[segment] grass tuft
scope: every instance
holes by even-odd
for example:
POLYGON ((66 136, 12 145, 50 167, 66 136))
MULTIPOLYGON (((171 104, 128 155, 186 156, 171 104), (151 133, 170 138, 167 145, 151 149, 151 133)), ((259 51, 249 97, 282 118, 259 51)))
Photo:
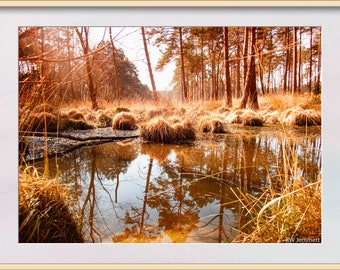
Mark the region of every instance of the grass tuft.
POLYGON ((113 124, 112 125, 113 129, 126 130, 133 130, 137 129, 136 121, 132 113, 125 112, 121 112, 121 113, 116 114, 113 120, 113 124))
POLYGON ((70 197, 67 189, 59 185, 56 180, 44 179, 38 176, 37 173, 30 173, 26 171, 20 173, 19 178, 19 243, 81 243, 85 241, 81 232, 81 226, 79 220, 72 214, 71 207, 67 202, 70 197))

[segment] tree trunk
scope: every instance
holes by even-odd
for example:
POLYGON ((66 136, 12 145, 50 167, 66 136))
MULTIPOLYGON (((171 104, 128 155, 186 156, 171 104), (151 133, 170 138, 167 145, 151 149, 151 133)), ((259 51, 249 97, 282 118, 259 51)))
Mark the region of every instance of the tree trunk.
POLYGON ((243 55, 244 68, 243 69, 243 81, 244 85, 246 84, 246 80, 248 68, 248 62, 247 64, 248 58, 247 60, 248 51, 249 33, 249 27, 246 27, 245 30, 244 46, 243 55))
POLYGON ((109 31, 110 39, 112 47, 112 54, 114 67, 115 75, 116 93, 116 97, 118 102, 118 106, 120 106, 120 91, 121 87, 120 84, 120 80, 118 70, 118 66, 116 54, 116 50, 114 44, 112 36, 112 32, 111 27, 109 27, 109 31))
POLYGON ((292 82, 292 92, 294 95, 297 91, 297 29, 295 26, 293 29, 293 59, 292 82))
POLYGON ((312 59, 313 55, 312 51, 313 41, 313 27, 310 27, 310 56, 309 69, 310 67, 309 74, 309 88, 311 94, 312 92, 312 88, 313 90, 312 85, 312 69, 313 63, 312 59))
POLYGON ((288 78, 289 64, 290 64, 289 60, 290 56, 289 51, 290 53, 289 34, 289 27, 286 27, 285 32, 285 39, 286 55, 285 67, 283 79, 283 92, 286 93, 287 91, 287 86, 289 81, 288 78))
POLYGON ((92 68, 88 53, 90 52, 88 39, 89 27, 82 27, 82 31, 80 32, 78 28, 75 28, 76 32, 78 36, 84 53, 86 63, 87 77, 88 75, 89 91, 90 97, 92 104, 92 108, 97 111, 98 107, 97 100, 96 101, 97 96, 97 92, 95 86, 94 88, 94 84, 92 74, 92 68), (86 37, 83 37, 82 33, 84 33, 86 37))
POLYGON ((226 79, 225 87, 226 99, 226 103, 227 107, 232 107, 232 93, 230 76, 229 57, 229 53, 228 34, 228 27, 224 27, 224 52, 225 70, 225 81, 226 79))
POLYGON ((239 31, 238 29, 236 33, 237 37, 237 41, 236 62, 236 95, 235 95, 237 98, 241 97, 242 93, 241 92, 241 69, 240 71, 241 65, 241 51, 240 38, 239 31))
POLYGON ((144 47, 145 53, 146 56, 149 73, 152 86, 153 95, 154 99, 155 102, 158 103, 158 98, 157 91, 156 87, 152 70, 151 65, 149 54, 147 46, 147 44, 146 40, 144 27, 141 27, 142 34, 144 47))
POLYGON ((257 96, 256 82, 255 65, 255 54, 256 32, 256 27, 252 27, 248 29, 251 31, 250 51, 250 55, 248 55, 248 57, 249 61, 247 74, 243 97, 242 96, 240 107, 242 109, 246 108, 246 106, 249 100, 250 109, 251 108, 256 110, 259 108, 257 96))
POLYGON ((182 93, 182 97, 183 101, 187 101, 188 97, 187 89, 186 84, 185 70, 184 59, 183 46, 182 31, 182 27, 179 27, 180 46, 180 50, 181 68, 181 77, 182 93))
MULTIPOLYGON (((321 92, 321 55, 322 49, 321 44, 322 44, 320 41, 318 48, 318 58, 317 75, 317 82, 316 87, 314 93, 316 94, 320 94, 321 92)), ((321 33, 320 34, 321 36, 321 33)), ((321 38, 320 39, 321 41, 321 38)))

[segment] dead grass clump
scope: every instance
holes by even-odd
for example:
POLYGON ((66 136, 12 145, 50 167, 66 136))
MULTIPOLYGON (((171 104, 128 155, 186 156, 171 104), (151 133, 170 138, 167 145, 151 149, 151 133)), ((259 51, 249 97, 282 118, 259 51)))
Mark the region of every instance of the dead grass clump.
POLYGON ((114 114, 117 114, 123 112, 129 112, 131 111, 127 108, 123 107, 119 107, 115 108, 112 110, 114 114))
POLYGON ((182 141, 193 140, 196 138, 195 131, 191 123, 188 119, 187 119, 180 123, 176 123, 173 128, 174 129, 174 133, 175 141, 179 142, 182 141))
POLYGON ((162 116, 163 115, 163 111, 161 110, 152 110, 154 109, 147 111, 146 116, 145 114, 145 119, 148 120, 158 117, 162 116))
POLYGON ((270 124, 277 124, 279 121, 279 117, 280 115, 278 111, 272 111, 262 110, 264 111, 260 111, 259 113, 262 118, 263 120, 264 118, 264 122, 270 124))
POLYGON ((300 107, 295 107, 286 110, 281 114, 280 121, 285 124, 287 125, 296 126, 320 126, 321 124, 321 114, 318 112, 314 110, 305 110, 300 107))
POLYGON ((58 119, 56 115, 48 112, 44 113, 45 112, 41 112, 37 113, 30 113, 30 115, 26 118, 24 123, 19 127, 23 130, 30 131, 44 132, 43 131, 53 132, 57 131, 58 123, 58 119), (45 117, 46 119, 46 127, 45 124, 45 117))
POLYGON ((235 124, 240 124, 242 123, 242 119, 241 117, 243 113, 243 110, 239 109, 241 110, 236 110, 231 112, 227 117, 226 119, 228 123, 235 124))
POLYGON ((108 127, 112 126, 113 122, 111 117, 106 114, 102 113, 103 114, 100 114, 96 122, 97 127, 102 128, 108 127))
POLYGON ((55 110, 56 111, 54 107, 49 104, 45 103, 38 105, 35 107, 34 106, 33 112, 36 113, 41 113, 45 112, 55 114, 55 110))
POLYGON ((70 205, 66 202, 70 201, 68 190, 58 184, 56 180, 42 179, 22 172, 19 177, 19 243, 82 243, 84 240, 80 227, 80 221, 75 218, 70 209, 70 205))
POLYGON ((72 111, 68 112, 68 118, 74 120, 81 120, 85 121, 85 117, 84 117, 83 113, 79 112, 75 110, 70 110, 72 111))
POLYGON ((200 132, 209 133, 225 133, 226 131, 224 129, 222 122, 216 119, 208 117, 203 117, 200 122, 199 128, 200 132))
POLYGON ((245 126, 263 126, 264 121, 263 120, 261 116, 257 113, 251 110, 245 110, 241 117, 242 119, 242 124, 245 126))
POLYGON ((113 120, 113 124, 112 125, 113 129, 126 130, 133 130, 137 129, 136 122, 135 118, 134 118, 133 114, 126 112, 123 112, 116 114, 113 120))
POLYGON ((171 125, 162 118, 157 118, 147 123, 142 124, 140 128, 140 135, 144 140, 163 143, 173 143, 175 140, 175 135, 174 130, 171 125))

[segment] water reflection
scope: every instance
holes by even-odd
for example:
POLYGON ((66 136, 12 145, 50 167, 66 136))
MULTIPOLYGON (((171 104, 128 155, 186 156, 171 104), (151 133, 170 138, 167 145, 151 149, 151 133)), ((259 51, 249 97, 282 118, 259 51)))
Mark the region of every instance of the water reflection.
POLYGON ((220 135, 200 139, 192 145, 179 145, 143 144, 138 140, 111 143, 78 149, 50 161, 50 172, 55 174, 62 182, 68 184, 79 206, 86 225, 86 235, 90 242, 231 242, 239 225, 247 222, 247 217, 231 189, 240 188, 256 195, 262 189, 274 182, 279 172, 285 169, 284 153, 291 151, 297 153, 298 163, 304 178, 315 179, 321 165, 321 140, 319 131, 311 132, 307 136, 302 133, 294 133, 290 140, 283 139, 282 133, 264 128, 245 129, 241 133, 220 135))

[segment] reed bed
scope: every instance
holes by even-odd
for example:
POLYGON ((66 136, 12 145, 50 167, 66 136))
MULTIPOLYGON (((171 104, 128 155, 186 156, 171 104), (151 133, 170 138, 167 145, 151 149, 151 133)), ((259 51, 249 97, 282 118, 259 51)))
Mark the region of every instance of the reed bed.
POLYGON ((19 243, 81 243, 85 241, 81 231, 81 222, 71 210, 71 205, 67 203, 70 199, 68 191, 65 187, 60 186, 56 180, 41 178, 33 168, 25 168, 27 169, 19 174, 19 243))
POLYGON ((235 238, 233 242, 244 243, 296 243, 300 242, 309 243, 321 243, 321 173, 317 174, 316 179, 305 179, 302 172, 297 163, 296 154, 290 149, 284 151, 283 155, 283 164, 278 164, 278 168, 277 176, 273 176, 271 176, 269 189, 264 190, 261 196, 255 196, 239 189, 233 191, 235 195, 244 207, 248 222, 240 224, 239 235, 235 238), (277 181, 273 179, 277 177, 277 181))

